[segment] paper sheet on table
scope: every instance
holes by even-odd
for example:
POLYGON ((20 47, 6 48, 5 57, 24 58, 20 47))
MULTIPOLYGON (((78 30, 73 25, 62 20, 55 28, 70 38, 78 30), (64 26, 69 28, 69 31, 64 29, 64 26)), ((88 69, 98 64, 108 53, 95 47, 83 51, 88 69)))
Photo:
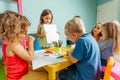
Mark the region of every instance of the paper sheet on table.
POLYGON ((46 33, 47 41, 48 43, 52 43, 54 41, 58 41, 59 39, 59 33, 58 35, 57 31, 58 33, 57 28, 55 24, 44 24, 44 28, 46 33))
POLYGON ((62 62, 66 61, 68 59, 58 58, 57 58, 52 55, 53 56, 47 55, 43 52, 45 51, 39 50, 37 51, 35 51, 34 54, 34 59, 32 60, 32 64, 33 70, 34 70, 40 67, 51 64, 62 62))

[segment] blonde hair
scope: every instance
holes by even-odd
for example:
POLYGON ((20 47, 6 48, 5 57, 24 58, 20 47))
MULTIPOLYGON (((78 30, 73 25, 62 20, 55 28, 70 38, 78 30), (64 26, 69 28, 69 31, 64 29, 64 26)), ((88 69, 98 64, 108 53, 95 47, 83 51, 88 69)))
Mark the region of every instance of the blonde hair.
POLYGON ((109 39, 109 38, 113 39, 113 52, 118 53, 120 53, 120 25, 118 21, 114 20, 112 21, 110 21, 103 24, 102 27, 104 30, 106 34, 104 35, 106 36, 105 39, 109 39))
POLYGON ((66 35, 68 33, 75 33, 76 32, 81 34, 82 33, 86 32, 85 29, 85 27, 83 21, 79 18, 74 18, 70 20, 66 23, 65 27, 65 31, 66 35))
POLYGON ((27 29, 30 24, 30 23, 26 17, 19 14, 15 12, 11 11, 7 11, 5 12, 0 14, 0 36, 4 38, 4 37, 10 41, 12 41, 10 42, 14 41, 15 38, 18 38, 18 35, 21 33, 27 33, 27 29))

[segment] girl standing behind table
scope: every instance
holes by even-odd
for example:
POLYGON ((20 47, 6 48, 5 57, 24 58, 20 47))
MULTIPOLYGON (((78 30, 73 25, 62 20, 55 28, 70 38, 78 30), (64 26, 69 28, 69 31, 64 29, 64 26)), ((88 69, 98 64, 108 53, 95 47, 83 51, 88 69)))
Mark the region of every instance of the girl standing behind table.
POLYGON ((39 43, 40 43, 41 48, 48 48, 53 46, 53 44, 51 43, 47 43, 46 34, 46 33, 43 26, 45 24, 51 24, 53 19, 53 15, 51 11, 52 10, 46 9, 45 8, 41 14, 40 19, 40 23, 39 23, 36 35, 37 35, 39 43))

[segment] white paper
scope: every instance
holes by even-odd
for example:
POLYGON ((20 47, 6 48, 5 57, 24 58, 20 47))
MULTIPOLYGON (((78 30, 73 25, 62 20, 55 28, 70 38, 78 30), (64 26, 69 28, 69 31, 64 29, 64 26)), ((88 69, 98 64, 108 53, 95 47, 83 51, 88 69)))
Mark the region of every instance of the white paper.
POLYGON ((58 35, 57 31, 58 33, 57 28, 55 24, 44 24, 44 28, 46 33, 47 41, 48 43, 52 43, 54 41, 58 41, 59 39, 59 33, 58 35))
POLYGON ((58 59, 56 55, 53 55, 56 53, 52 54, 47 54, 49 55, 45 54, 43 50, 37 50, 39 51, 35 51, 34 54, 34 59, 32 60, 32 64, 33 70, 34 70, 40 67, 51 64, 62 62, 66 61, 68 59, 59 58, 58 59))

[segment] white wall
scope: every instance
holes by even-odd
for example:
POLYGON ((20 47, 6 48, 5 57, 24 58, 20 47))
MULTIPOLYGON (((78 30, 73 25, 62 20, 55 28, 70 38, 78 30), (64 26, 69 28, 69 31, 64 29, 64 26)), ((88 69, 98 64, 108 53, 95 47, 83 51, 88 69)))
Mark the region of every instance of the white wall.
POLYGON ((113 0, 111 1, 110 1, 98 6, 97 9, 97 22, 105 22, 111 20, 115 20, 113 19, 119 20, 119 6, 118 8, 119 4, 118 6, 118 0, 113 0))

